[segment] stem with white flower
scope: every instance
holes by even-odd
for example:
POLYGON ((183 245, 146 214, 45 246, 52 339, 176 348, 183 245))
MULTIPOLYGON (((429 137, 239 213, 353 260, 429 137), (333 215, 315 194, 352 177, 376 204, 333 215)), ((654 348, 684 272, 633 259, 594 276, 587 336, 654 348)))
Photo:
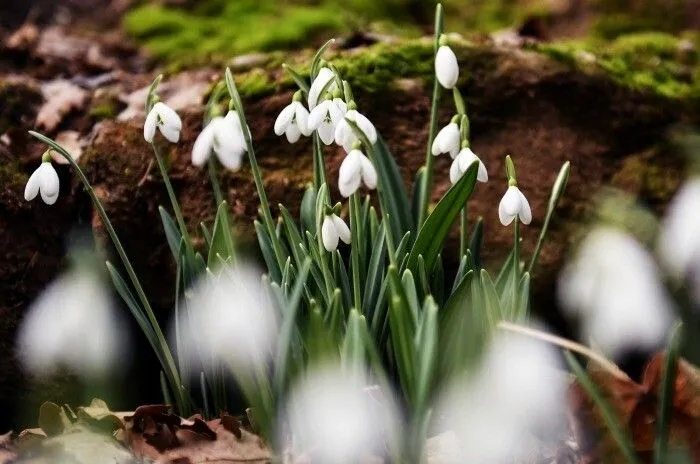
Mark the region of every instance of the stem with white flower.
MULTIPOLYGON (((430 118, 427 149, 426 153, 425 168, 423 180, 423 185, 419 191, 423 194, 419 205, 418 220, 416 226, 417 230, 420 228, 427 216, 432 188, 433 166, 432 146, 437 128, 438 118, 438 113, 441 91, 441 87, 437 77, 434 82, 430 118)), ((439 42, 442 35, 443 23, 443 17, 442 6, 439 2, 436 6, 435 19, 435 42, 434 47, 436 53, 439 47, 439 42)))
POLYGON ((63 147, 53 140, 37 132, 29 131, 29 134, 48 145, 68 161, 80 179, 92 201, 129 277, 143 308, 155 339, 148 337, 147 328, 142 327, 161 361, 163 369, 166 375, 175 398, 175 402, 179 413, 184 416, 189 415, 189 408, 183 392, 183 386, 173 357, 165 337, 156 318, 150 303, 130 261, 102 204, 84 173, 74 159, 63 147))
POLYGON ((351 258, 354 304, 355 308, 359 311, 362 311, 362 304, 360 266, 360 251, 362 248, 361 213, 361 208, 359 194, 356 192, 351 195, 349 202, 349 207, 352 237, 351 242, 351 258))
POLYGON ((245 115, 241 99, 234 82, 230 68, 226 68, 225 75, 226 85, 234 107, 238 113, 240 118, 244 140, 245 142, 257 192, 260 202, 260 210, 262 211, 263 221, 271 242, 277 263, 280 269, 284 269, 286 260, 286 257, 276 231, 275 223, 272 216, 262 178, 262 175, 256 158, 248 124, 245 115))
MULTIPOLYGON (((463 99, 455 86, 454 90, 455 104, 461 117, 460 118, 460 138, 462 148, 469 148, 469 122, 468 117, 465 112, 466 110, 463 99)), ((465 203, 460 213, 460 259, 466 254, 468 238, 467 204, 465 203)))

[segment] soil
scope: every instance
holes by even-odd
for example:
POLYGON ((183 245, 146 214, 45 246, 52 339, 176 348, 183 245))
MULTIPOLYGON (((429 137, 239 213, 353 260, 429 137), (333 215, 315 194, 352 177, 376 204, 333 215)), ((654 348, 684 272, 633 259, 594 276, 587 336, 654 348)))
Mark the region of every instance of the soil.
MULTIPOLYGON (((43 400, 79 403, 65 380, 48 390, 32 383, 20 370, 13 346, 17 325, 32 298, 63 269, 67 238, 78 228, 89 230, 109 257, 111 250, 85 192, 67 166, 58 167, 62 187, 59 201, 52 207, 23 200, 24 182, 37 165, 44 148, 25 133, 39 125, 37 118, 44 101, 41 84, 64 77, 88 93, 86 103, 69 109, 56 126, 45 132, 54 137, 66 131, 77 131, 82 147, 80 163, 99 195, 161 319, 166 322, 173 302, 174 268, 158 216, 158 206, 169 204, 150 147, 142 139, 143 116, 126 101, 149 83, 157 73, 142 54, 116 31, 99 34, 55 28, 56 37, 71 41, 80 53, 42 52, 39 44, 49 28, 38 26, 35 31, 25 29, 19 45, 9 46, 18 30, 6 28, 0 36, 0 154, 0 244, 5 253, 0 265, 0 408, 0 428, 17 427, 18 403, 33 412, 43 400), (6 104, 8 94, 16 96, 12 105, 6 104)), ((491 182, 479 185, 469 205, 469 218, 484 217, 486 232, 486 266, 501 262, 512 241, 511 229, 502 228, 497 218, 497 205, 505 189, 504 155, 514 155, 521 190, 528 196, 535 217, 523 232, 525 256, 532 250, 543 221, 551 186, 561 165, 568 160, 573 164, 568 188, 557 212, 534 279, 534 312, 563 332, 568 329, 554 302, 555 275, 576 232, 586 222, 594 193, 602 186, 613 184, 635 195, 659 213, 682 180, 682 161, 667 141, 668 131, 680 124, 698 123, 698 114, 681 101, 629 89, 602 75, 586 73, 519 46, 502 47, 487 42, 479 45, 464 65, 471 73, 460 89, 469 103, 474 148, 488 168, 491 182)), ((307 139, 292 145, 273 134, 272 127, 278 113, 291 99, 292 91, 282 82, 276 95, 246 99, 247 115, 271 205, 283 202, 295 216, 304 187, 312 178, 311 147, 307 139)), ((402 80, 377 93, 355 92, 360 108, 373 121, 393 151, 407 186, 412 185, 414 173, 424 163, 431 87, 419 78, 402 80)), ((183 130, 180 144, 164 146, 172 180, 191 230, 198 230, 198 222, 212 223, 215 211, 207 174, 191 166, 189 159, 193 142, 200 130, 206 91, 183 97, 186 89, 207 88, 220 77, 220 69, 203 68, 179 73, 180 84, 162 97, 183 116, 183 130)), ((252 221, 259 205, 248 166, 238 172, 224 174, 223 186, 237 222, 242 248, 253 249, 252 221)), ((127 389, 139 392, 137 400, 125 405, 109 401, 113 408, 132 407, 138 403, 159 402, 158 370, 145 341, 137 337, 137 354, 127 389)), ((448 189, 449 158, 436 159, 434 200, 448 189)), ((329 180, 335 185, 343 152, 329 147, 326 156, 329 180)), ((446 102, 440 116, 442 126, 452 115, 446 102)), ((444 256, 448 262, 457 244, 454 235, 444 256)), ((334 185, 332 197, 339 197, 334 185)))

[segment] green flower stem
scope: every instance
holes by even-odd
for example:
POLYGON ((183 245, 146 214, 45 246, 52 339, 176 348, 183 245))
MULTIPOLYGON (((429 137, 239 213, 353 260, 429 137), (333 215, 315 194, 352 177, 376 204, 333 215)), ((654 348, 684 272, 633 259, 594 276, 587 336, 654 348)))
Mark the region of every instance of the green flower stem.
MULTIPOLYGON (((434 158, 432 154, 432 146, 436 132, 441 91, 441 86, 435 77, 432 98, 431 112, 429 128, 428 141, 426 152, 424 184, 421 190, 423 195, 419 205, 418 221, 416 225, 418 231, 427 217, 429 203, 431 198, 434 158)), ((438 3, 436 7, 435 19, 434 44, 435 52, 438 49, 440 36, 442 35, 443 23, 442 5, 438 3)))
POLYGON ((326 182, 326 176, 324 159, 323 154, 323 149, 320 138, 316 132, 313 133, 313 160, 314 182, 314 187, 316 191, 326 182))
POLYGON ((69 153, 57 143, 41 134, 30 130, 29 134, 50 146, 68 161, 82 182, 96 209, 111 239, 145 311, 149 321, 152 327, 165 362, 163 367, 171 385, 178 410, 181 415, 186 415, 190 412, 186 407, 185 399, 183 395, 182 384, 174 359, 146 295, 124 249, 102 204, 84 173, 69 153))
MULTIPOLYGON (((333 296, 334 286, 334 279, 332 275, 328 266, 328 262, 325 247, 323 244, 322 234, 320 233, 322 226, 323 220, 320 225, 319 223, 317 226, 319 233, 316 234, 317 238, 317 241, 320 253, 321 269, 327 295, 327 301, 331 301, 333 296)), ((330 252, 331 256, 336 256, 331 252, 330 252)))
POLYGON ((461 211, 460 216, 460 259, 465 255, 468 247, 467 238, 468 232, 467 209, 467 205, 465 204, 461 211))
POLYGON ((276 231, 275 223, 272 216, 264 186, 261 173, 252 143, 249 127, 247 123, 241 99, 234 82, 233 77, 229 68, 227 68, 225 74, 225 79, 230 96, 234 106, 238 112, 241 122, 242 130, 250 164, 260 202, 260 210, 262 211, 263 221, 271 240, 275 256, 280 270, 285 268, 286 257, 276 231))
POLYGON ((385 233, 385 237, 390 263, 395 266, 397 265, 396 258, 396 251, 394 239, 390 225, 389 219, 389 215, 386 211, 384 214, 385 233))
POLYGON ((192 244, 180 206, 169 178, 165 164, 156 143, 152 143, 152 145, 157 162, 174 212, 183 238, 185 239, 185 243, 187 247, 187 251, 193 256, 192 244))
POLYGON ((349 202, 349 207, 351 223, 352 240, 351 243, 351 257, 354 301, 355 308, 362 313, 362 306, 360 274, 360 261, 361 239, 360 205, 359 194, 356 192, 351 195, 349 202))
POLYGON ((520 220, 519 215, 516 215, 514 222, 514 242, 513 255, 514 259, 513 264, 513 314, 517 314, 517 307, 519 303, 520 266, 520 237, 519 224, 520 220))
POLYGON ((210 179, 215 198, 217 208, 224 200, 224 199, 220 183, 218 177, 218 171, 216 161, 213 157, 210 157, 208 161, 208 172, 210 179))

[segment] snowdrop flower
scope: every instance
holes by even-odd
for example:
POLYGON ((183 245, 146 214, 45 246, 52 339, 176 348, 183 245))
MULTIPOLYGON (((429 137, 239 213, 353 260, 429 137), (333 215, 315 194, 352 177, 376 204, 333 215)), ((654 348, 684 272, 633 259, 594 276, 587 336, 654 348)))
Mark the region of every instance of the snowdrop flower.
POLYGON ((312 371, 293 386, 286 408, 286 429, 281 426, 278 432, 282 443, 294 443, 297 452, 305 454, 309 461, 336 464, 354 462, 367 462, 367 458, 372 455, 381 455, 385 449, 396 443, 398 430, 398 416, 390 395, 373 386, 368 386, 361 373, 343 370, 329 366, 322 366, 312 371))
POLYGON ((26 185, 24 195, 26 201, 30 201, 34 199, 39 192, 43 201, 48 205, 53 205, 56 201, 58 197, 60 188, 58 175, 53 167, 48 152, 43 156, 41 165, 32 173, 26 185))
POLYGON ((336 214, 332 213, 325 216, 322 226, 321 233, 323 244, 325 248, 328 252, 332 252, 336 250, 340 239, 346 244, 350 244, 351 240, 351 233, 346 223, 336 214))
POLYGON ((347 120, 353 121, 365 135, 371 144, 377 143, 377 133, 375 128, 369 119, 355 109, 354 101, 348 104, 348 110, 344 117, 337 125, 335 131, 335 139, 336 143, 344 148, 348 152, 351 150, 353 145, 359 140, 352 128, 348 123, 347 120))
POLYGON ((313 110, 321 97, 324 90, 333 93, 337 88, 337 84, 331 81, 335 78, 334 74, 328 67, 322 67, 311 85, 308 94, 308 105, 310 110, 313 110))
POLYGON ((199 356, 203 356, 205 360, 213 359, 239 369, 244 369, 264 363, 270 354, 277 335, 277 323, 274 310, 261 280, 262 271, 246 262, 226 266, 205 275, 194 286, 186 302, 189 311, 181 311, 181 318, 178 325, 183 355, 188 359, 194 374, 201 370, 203 361, 199 356))
POLYGON ((676 279, 680 279, 689 274, 697 274, 700 278, 700 214, 700 177, 685 182, 670 204, 664 220, 659 238, 659 254, 664 264, 676 279))
POLYGON ((60 277, 48 286, 30 306, 28 314, 21 324, 18 340, 18 347, 24 364, 33 372, 38 374, 50 372, 56 365, 64 365, 85 376, 100 376, 106 373, 124 358, 123 341, 126 336, 122 322, 117 317, 113 303, 109 297, 111 292, 100 279, 94 269, 85 267, 74 269, 60 277))
POLYGON ((543 435, 554 440, 554 436, 564 423, 567 387, 565 378, 557 372, 561 368, 556 351, 546 344, 513 334, 499 334, 490 345, 482 363, 468 379, 459 381, 446 392, 438 402, 436 417, 444 418, 445 428, 455 433, 457 440, 446 450, 440 450, 439 454, 448 457, 444 462, 457 463, 488 463, 523 462, 529 446, 535 437, 543 435))
POLYGON ((488 174, 484 164, 470 148, 466 147, 461 149, 452 163, 450 170, 450 180, 452 184, 457 183, 475 160, 479 165, 477 175, 477 180, 481 182, 488 182, 488 174))
POLYGON ((156 102, 148 114, 145 121, 144 128, 144 138, 148 143, 152 143, 156 132, 157 127, 165 138, 172 143, 177 143, 179 139, 182 126, 181 119, 173 109, 161 102, 156 102))
POLYGON ((335 130, 337 125, 343 118, 347 111, 347 106, 343 100, 339 98, 327 99, 322 102, 311 111, 308 121, 308 128, 310 132, 316 130, 319 136, 325 145, 330 145, 335 140, 335 130))
POLYGON ((231 170, 237 170, 241 167, 242 158, 246 148, 239 115, 236 111, 229 111, 225 117, 215 116, 202 131, 197 138, 194 144, 192 154, 192 164, 196 166, 202 166, 207 160, 213 151, 217 156, 223 166, 231 170))
POLYGON ((437 79, 443 87, 450 89, 454 88, 459 77, 459 68, 456 56, 452 50, 447 44, 447 38, 443 35, 440 39, 440 45, 435 57, 435 71, 437 79))
POLYGON ((312 133, 308 126, 309 113, 301 102, 301 90, 294 94, 293 101, 281 111, 276 120, 274 126, 274 131, 276 135, 281 135, 284 133, 290 143, 294 143, 299 140, 301 135, 308 136, 312 133))
POLYGON ((502 198, 499 205, 499 218, 501 223, 505 226, 509 225, 515 219, 516 215, 522 223, 526 225, 530 224, 532 219, 532 213, 529 203, 527 199, 514 182, 511 182, 506 192, 502 198))
POLYGON ((656 349, 665 339, 671 323, 672 304, 658 276, 658 269, 650 253, 631 236, 617 228, 603 226, 593 230, 584 240, 574 259, 566 265, 559 278, 558 297, 562 304, 569 312, 582 315, 584 332, 604 353, 616 357, 628 348, 656 349))
POLYGON ((370 189, 376 188, 377 182, 377 173, 371 161, 358 149, 352 149, 342 162, 339 171, 339 189, 342 196, 348 197, 357 191, 360 186, 361 182, 364 182, 365 186, 370 189))
POLYGON ((461 137, 459 125, 454 119, 449 124, 442 128, 436 136, 433 142, 431 151, 434 156, 444 153, 449 153, 452 159, 455 159, 460 150, 461 142, 461 137))

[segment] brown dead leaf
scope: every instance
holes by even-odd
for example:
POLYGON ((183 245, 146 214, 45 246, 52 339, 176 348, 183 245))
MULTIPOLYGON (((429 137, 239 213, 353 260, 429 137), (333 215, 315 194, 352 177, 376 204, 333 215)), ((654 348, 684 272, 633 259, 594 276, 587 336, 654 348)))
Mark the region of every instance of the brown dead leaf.
POLYGON ((13 440, 11 431, 3 435, 0 435, 0 464, 9 464, 17 462, 18 456, 18 451, 13 440))
POLYGON ((55 130, 69 112, 73 110, 79 110, 83 109, 87 101, 88 95, 86 91, 67 80, 59 79, 41 85, 41 91, 45 101, 38 113, 36 121, 38 127, 48 132, 55 130))
POLYGON ((236 438, 241 439, 242 437, 241 426, 241 422, 236 418, 226 413, 223 413, 220 418, 223 428, 233 434, 236 438))
POLYGON ((8 37, 5 43, 5 47, 10 50, 23 51, 30 50, 37 42, 39 38, 39 28, 34 24, 26 23, 8 37))
MULTIPOLYGON (((640 384, 628 379, 618 378, 605 371, 589 368, 589 374, 613 408, 617 411, 620 424, 630 433, 635 447, 642 457, 649 456, 653 453, 664 363, 664 353, 657 353, 651 357, 646 366, 640 384)), ((683 444, 689 448, 691 455, 700 457, 700 374, 697 368, 681 358, 677 371, 670 428, 670 443, 679 445, 683 444)), ((604 429, 603 421, 592 401, 579 385, 575 384, 572 388, 572 396, 575 409, 579 416, 600 430, 604 429)), ((604 437, 599 453, 615 452, 610 437, 604 437)))
MULTIPOLYGON (((55 141, 70 153, 77 162, 82 154, 85 143, 81 137, 80 132, 69 130, 60 132, 55 136, 55 141)), ((52 160, 58 164, 70 164, 64 157, 52 150, 50 152, 52 160)))

